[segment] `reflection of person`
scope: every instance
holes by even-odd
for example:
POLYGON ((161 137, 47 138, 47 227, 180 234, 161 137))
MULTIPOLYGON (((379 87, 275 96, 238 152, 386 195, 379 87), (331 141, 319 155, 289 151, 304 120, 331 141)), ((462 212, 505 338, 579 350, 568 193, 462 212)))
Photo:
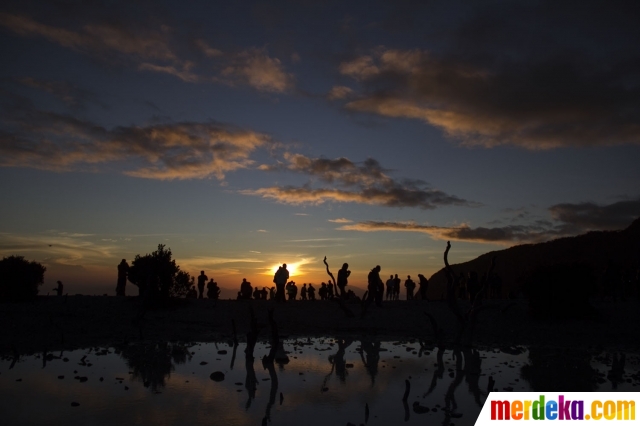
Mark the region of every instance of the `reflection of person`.
POLYGON ((129 266, 126 260, 127 259, 123 259, 118 266, 118 275, 116 291, 116 296, 125 296, 125 292, 128 270, 129 272, 129 266))
POLYGON ((348 269, 349 265, 345 262, 342 267, 338 272, 337 286, 340 291, 340 297, 346 298, 345 288, 348 283, 348 278, 352 272, 348 269))
POLYGON ((62 296, 63 290, 63 285, 61 281, 57 281, 57 287, 52 290, 57 292, 57 296, 62 296))

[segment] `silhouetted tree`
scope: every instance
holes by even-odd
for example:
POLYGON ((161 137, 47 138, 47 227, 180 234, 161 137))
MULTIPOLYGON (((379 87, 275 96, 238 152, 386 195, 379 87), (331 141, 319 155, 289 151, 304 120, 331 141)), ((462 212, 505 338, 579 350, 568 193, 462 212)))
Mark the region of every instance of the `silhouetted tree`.
POLYGON ((147 296, 154 299, 158 298, 181 297, 186 295, 192 285, 194 285, 194 278, 190 276, 188 272, 181 271, 179 267, 172 258, 172 253, 170 249, 165 249, 165 245, 159 243, 158 250, 144 256, 137 255, 132 263, 128 273, 128 279, 135 285, 139 287, 141 296, 147 296))
POLYGON ((13 301, 28 300, 33 298, 37 295, 39 286, 43 284, 44 273, 47 269, 39 263, 33 261, 29 262, 21 256, 11 256, 3 258, 0 262, 0 300, 7 301, 13 301))

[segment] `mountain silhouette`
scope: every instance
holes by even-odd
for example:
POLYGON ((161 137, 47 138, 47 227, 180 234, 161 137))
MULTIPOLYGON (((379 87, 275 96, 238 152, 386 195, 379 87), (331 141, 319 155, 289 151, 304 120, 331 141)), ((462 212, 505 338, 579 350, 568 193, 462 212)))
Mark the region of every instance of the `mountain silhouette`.
MULTIPOLYGON (((597 279, 601 278, 609 262, 613 260, 623 271, 634 272, 640 265, 640 217, 625 229, 614 231, 592 231, 578 236, 561 238, 542 243, 520 245, 497 251, 488 252, 470 261, 451 265, 456 273, 474 271, 481 275, 486 272, 493 256, 497 256, 495 271, 503 280, 502 297, 506 297, 510 291, 518 291, 525 278, 538 268, 561 264, 587 264, 594 270, 597 279)), ((446 286, 444 267, 431 276, 428 297, 433 298, 444 298, 446 286)), ((448 258, 450 262, 455 259, 455 243, 448 258)))

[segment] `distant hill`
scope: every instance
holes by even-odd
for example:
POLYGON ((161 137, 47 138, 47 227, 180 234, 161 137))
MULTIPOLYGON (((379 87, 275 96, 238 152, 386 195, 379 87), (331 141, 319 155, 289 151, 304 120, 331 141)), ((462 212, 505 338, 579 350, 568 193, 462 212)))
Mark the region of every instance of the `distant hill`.
MULTIPOLYGON (((604 271, 610 258, 625 270, 630 271, 640 267, 640 217, 626 229, 617 231, 593 231, 579 236, 562 238, 543 243, 518 245, 504 250, 490 252, 464 263, 454 264, 456 253, 454 241, 449 256, 449 261, 456 273, 467 272, 474 270, 480 275, 487 271, 493 256, 497 256, 495 271, 503 278, 503 298, 511 290, 517 290, 524 275, 538 267, 562 263, 572 263, 577 262, 590 264, 601 275, 604 271)), ((429 290, 429 297, 439 299, 444 292, 446 285, 446 279, 443 268, 431 276, 429 290)), ((444 254, 445 243, 441 249, 444 254)))

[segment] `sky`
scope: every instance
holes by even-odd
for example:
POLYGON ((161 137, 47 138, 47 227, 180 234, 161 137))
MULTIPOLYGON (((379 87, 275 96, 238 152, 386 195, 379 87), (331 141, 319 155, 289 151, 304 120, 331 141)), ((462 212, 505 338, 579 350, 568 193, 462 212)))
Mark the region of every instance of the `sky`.
POLYGON ((47 266, 42 295, 60 279, 71 294, 114 294, 119 261, 152 252, 160 243, 167 246, 182 269, 195 276, 202 270, 222 287, 237 288, 243 277, 259 286, 270 286, 277 264, 287 263, 295 283, 326 281, 325 255, 334 273, 347 261, 352 271, 350 284, 365 288, 368 270, 380 264, 382 276, 432 274, 441 268, 446 241, 452 240, 451 263, 465 262, 489 251, 597 230, 623 229, 640 215, 640 27, 640 3, 615 1, 400 1, 126 2, 26 1, 4 2, 0 8, 0 56, 0 256, 21 255, 47 266))

